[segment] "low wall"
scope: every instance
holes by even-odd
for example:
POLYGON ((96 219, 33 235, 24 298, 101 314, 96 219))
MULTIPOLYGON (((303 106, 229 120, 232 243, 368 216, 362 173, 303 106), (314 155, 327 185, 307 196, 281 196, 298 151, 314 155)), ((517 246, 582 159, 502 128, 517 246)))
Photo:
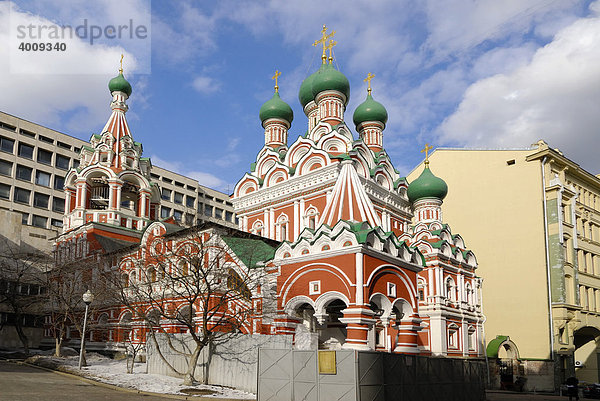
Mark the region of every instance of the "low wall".
POLYGON ((481 360, 441 358, 387 353, 342 350, 338 351, 313 351, 261 349, 259 363, 258 401, 284 401, 295 400, 332 401, 479 401, 485 399, 484 389, 486 372, 485 361, 481 360), (319 369, 320 365, 333 369, 319 369))
MULTIPOLYGON (((23 346, 21 341, 14 326, 5 325, 4 327, 0 328, 0 348, 5 348, 9 349, 16 348, 22 348, 23 346)), ((24 326, 23 330, 29 341, 29 348, 37 348, 40 344, 43 337, 43 328, 25 327, 24 326)))
MULTIPOLYGON (((227 337, 226 341, 216 342, 211 349, 211 356, 207 347, 203 350, 199 358, 195 374, 195 379, 202 382, 206 373, 208 375, 208 383, 217 385, 230 386, 240 390, 256 393, 257 387, 258 350, 262 348, 269 349, 277 348, 292 349, 292 337, 279 335, 275 336, 254 334, 256 335, 239 335, 227 337), (206 363, 210 355, 210 364, 206 363)), ((147 368, 149 373, 178 377, 162 360, 158 354, 154 342, 150 339, 147 344, 147 368)), ((157 335, 158 345, 164 357, 180 372, 185 372, 188 366, 187 359, 170 348, 167 344, 165 334, 157 335)), ((189 335, 183 334, 170 335, 172 342, 177 345, 178 349, 192 349, 195 344, 189 335)))

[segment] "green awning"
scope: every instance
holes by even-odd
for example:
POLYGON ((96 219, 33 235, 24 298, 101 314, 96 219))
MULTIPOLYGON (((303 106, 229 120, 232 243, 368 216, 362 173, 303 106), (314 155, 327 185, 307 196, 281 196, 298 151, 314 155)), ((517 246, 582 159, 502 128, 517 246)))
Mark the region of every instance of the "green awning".
POLYGON ((488 344, 486 351, 488 358, 498 358, 498 354, 500 346, 505 342, 509 340, 509 336, 498 335, 495 339, 491 340, 488 344))

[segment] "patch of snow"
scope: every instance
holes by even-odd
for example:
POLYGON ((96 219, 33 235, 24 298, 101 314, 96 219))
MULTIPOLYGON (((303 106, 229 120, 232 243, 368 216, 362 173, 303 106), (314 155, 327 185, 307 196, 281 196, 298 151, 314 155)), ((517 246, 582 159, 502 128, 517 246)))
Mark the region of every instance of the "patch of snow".
POLYGON ((43 356, 36 357, 36 361, 44 360, 62 366, 62 370, 101 382, 127 388, 154 393, 193 396, 192 391, 206 390, 212 394, 203 394, 202 398, 225 398, 245 400, 256 400, 255 394, 224 387, 199 384, 192 386, 183 386, 183 379, 160 375, 146 373, 146 363, 135 363, 134 374, 127 374, 126 360, 114 360, 95 353, 87 353, 86 358, 88 366, 79 371, 78 366, 78 357, 66 357, 62 358, 43 356), (187 393, 181 390, 188 390, 187 393))

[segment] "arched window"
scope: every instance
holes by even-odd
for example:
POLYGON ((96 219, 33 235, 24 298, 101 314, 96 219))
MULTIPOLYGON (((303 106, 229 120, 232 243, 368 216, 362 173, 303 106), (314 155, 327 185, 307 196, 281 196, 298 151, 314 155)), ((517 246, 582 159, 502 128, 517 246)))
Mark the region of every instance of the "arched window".
POLYGON ((262 221, 258 220, 253 223, 251 231, 254 234, 261 236, 263 235, 263 226, 262 221))
POLYGON ((467 298, 466 301, 468 305, 473 305, 473 291, 471 286, 470 283, 467 282, 465 286, 466 298, 467 298))
POLYGON ((182 276, 187 276, 189 273, 189 265, 187 261, 185 260, 180 260, 178 266, 178 273, 182 276))
POLYGON ((278 218, 277 222, 278 230, 277 235, 277 239, 280 241, 287 241, 288 239, 288 219, 287 215, 283 214, 278 218))
POLYGON ((250 300, 252 295, 245 282, 233 269, 229 269, 229 272, 227 280, 227 287, 231 290, 238 292, 245 300, 250 300))
POLYGON ((307 210, 305 214, 305 222, 307 227, 313 230, 316 229, 317 220, 319 215, 317 210, 314 206, 310 206, 307 210))
POLYGON ((446 290, 446 296, 449 300, 454 301, 456 301, 456 287, 454 281, 450 276, 446 280, 446 286, 445 284, 446 290))
POLYGON ((418 294, 419 301, 424 302, 425 302, 426 298, 426 285, 424 280, 419 279, 417 284, 418 294))
POLYGON ((477 342, 476 331, 474 327, 473 326, 469 326, 468 331, 468 350, 471 351, 476 351, 477 347, 477 342))

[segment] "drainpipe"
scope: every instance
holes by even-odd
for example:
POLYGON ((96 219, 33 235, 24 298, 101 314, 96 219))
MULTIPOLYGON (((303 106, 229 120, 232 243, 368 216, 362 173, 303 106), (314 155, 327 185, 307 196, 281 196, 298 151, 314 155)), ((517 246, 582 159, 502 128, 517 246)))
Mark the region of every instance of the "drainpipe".
POLYGON ((483 349, 485 360, 486 365, 487 381, 487 387, 491 389, 491 377, 490 372, 489 361, 487 353, 487 342, 485 332, 485 325, 487 318, 484 313, 483 302, 482 290, 483 284, 483 279, 479 277, 479 300, 481 312, 483 319, 481 325, 482 329, 483 343, 483 349))
POLYGON ((551 360, 554 361, 554 341, 553 318, 552 306, 551 277, 550 269, 549 250, 548 228, 547 211, 547 205, 545 195, 545 166, 547 157, 545 156, 542 160, 541 165, 542 187, 543 206, 544 222, 544 231, 546 255, 547 282, 548 292, 549 321, 550 349, 551 360))

